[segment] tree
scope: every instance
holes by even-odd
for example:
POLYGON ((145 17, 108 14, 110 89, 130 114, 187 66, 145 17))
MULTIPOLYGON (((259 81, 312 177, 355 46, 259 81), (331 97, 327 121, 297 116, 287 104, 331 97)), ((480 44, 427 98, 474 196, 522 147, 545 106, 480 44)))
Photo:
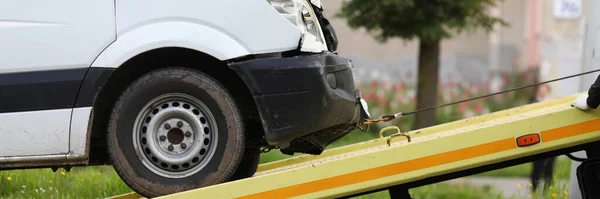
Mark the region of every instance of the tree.
MULTIPOLYGON (((416 98, 417 102, 416 110, 435 106, 437 101, 439 69, 440 41, 452 37, 452 33, 459 34, 465 31, 482 28, 487 32, 491 31, 496 24, 508 26, 507 21, 488 15, 486 8, 496 6, 497 0, 352 0, 344 2, 338 17, 346 18, 349 26, 354 29, 362 27, 369 31, 381 43, 385 42, 390 38, 400 38, 406 40, 419 39, 417 90, 416 98)), ((435 109, 417 114, 412 128, 424 128, 436 124, 435 109)), ((392 198, 410 198, 408 191, 405 187, 397 186, 389 189, 392 198)))
MULTIPOLYGON (((400 38, 406 40, 419 39, 418 72, 416 97, 417 103, 416 110, 435 106, 437 101, 439 68, 440 40, 452 38, 452 33, 459 34, 465 31, 482 28, 488 32, 492 30, 495 24, 508 25, 504 20, 488 15, 486 8, 492 6, 496 6, 496 2, 501 0, 350 0, 343 3, 341 10, 336 16, 347 19, 347 24, 354 29, 363 27, 373 35, 377 41, 383 43, 392 38, 400 38)), ((436 124, 435 109, 417 114, 412 128, 424 128, 436 124)))

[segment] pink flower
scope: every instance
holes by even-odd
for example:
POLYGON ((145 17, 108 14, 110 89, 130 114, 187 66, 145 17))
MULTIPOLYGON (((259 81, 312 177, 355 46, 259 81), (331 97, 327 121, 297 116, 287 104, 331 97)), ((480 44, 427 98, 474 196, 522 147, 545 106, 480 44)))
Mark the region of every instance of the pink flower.
POLYGON ((376 100, 377 99, 377 95, 374 93, 370 93, 368 99, 371 100, 376 100))
POLYGON ((371 83, 371 88, 377 88, 379 86, 379 82, 377 80, 373 80, 371 83))
POLYGON ((470 97, 472 94, 470 90, 469 89, 465 89, 464 92, 465 97, 470 97))
POLYGON ((395 84, 392 86, 392 90, 395 91, 399 91, 404 89, 405 87, 404 83, 402 82, 395 84))
POLYGON ((458 110, 459 112, 463 112, 467 109, 468 105, 469 104, 464 103, 460 103, 459 105, 458 103, 458 110))
POLYGON ((376 101, 378 104, 383 105, 385 103, 385 99, 381 98, 377 98, 376 101))
POLYGON ((509 82, 509 76, 507 74, 503 74, 502 77, 504 85, 505 84, 509 82))
POLYGON ((481 113, 483 111, 484 107, 481 103, 477 103, 476 105, 475 103, 475 110, 477 113, 481 113))
POLYGON ((384 79, 383 81, 383 85, 384 89, 389 90, 387 89, 391 89, 392 85, 392 84, 387 76, 382 79, 384 79))
POLYGON ((455 83, 453 82, 447 82, 446 84, 448 88, 452 88, 455 87, 455 83))

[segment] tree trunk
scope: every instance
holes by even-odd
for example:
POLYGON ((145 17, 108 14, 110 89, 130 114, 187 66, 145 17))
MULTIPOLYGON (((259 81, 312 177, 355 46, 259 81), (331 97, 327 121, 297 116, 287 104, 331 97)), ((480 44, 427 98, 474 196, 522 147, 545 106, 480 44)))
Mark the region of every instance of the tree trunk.
MULTIPOLYGON (((421 41, 419 51, 418 74, 416 96, 417 105, 416 110, 432 107, 437 105, 437 101, 439 69, 440 41, 425 42, 421 41)), ((436 125, 436 110, 430 110, 421 113, 417 113, 413 126, 413 129, 418 129, 436 125)), ((411 199, 408 189, 400 185, 396 186, 393 186, 388 189, 390 197, 393 199, 411 199)))
MULTIPOLYGON (((418 74, 416 96, 416 110, 420 110, 425 108, 429 108, 437 105, 438 93, 439 64, 440 48, 440 41, 425 42, 421 41, 419 51, 418 74)), ((417 113, 413 125, 413 129, 418 129, 436 125, 436 110, 428 110, 428 111, 417 113)))

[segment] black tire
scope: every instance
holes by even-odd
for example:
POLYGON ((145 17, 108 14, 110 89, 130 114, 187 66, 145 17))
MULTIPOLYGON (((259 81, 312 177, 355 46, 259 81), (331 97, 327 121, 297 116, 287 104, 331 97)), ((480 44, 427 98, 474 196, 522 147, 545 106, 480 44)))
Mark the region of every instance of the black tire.
MULTIPOLYGON (((236 171, 244 153, 245 141, 243 124, 240 112, 232 97, 220 83, 211 77, 199 71, 185 68, 165 68, 156 70, 144 75, 131 84, 122 94, 115 104, 110 117, 108 131, 108 150, 114 169, 126 184, 135 191, 145 197, 155 197, 221 183, 228 181, 236 171), (146 155, 142 152, 136 151, 134 144, 134 126, 142 122, 137 122, 138 115, 144 106, 156 97, 167 93, 178 93, 185 94, 201 101, 214 117, 214 123, 219 132, 214 133, 216 141, 214 150, 205 153, 208 154, 213 151, 214 153, 204 167, 197 172, 186 177, 178 178, 170 176, 158 175, 159 170, 152 166, 154 159, 150 158, 144 161, 140 155, 146 155)), ((195 135, 189 137, 191 143, 201 143, 195 135)), ((153 143, 160 143, 153 148, 160 148, 164 141, 162 137, 153 143)), ((146 144, 145 136, 140 139, 146 144)), ((197 145, 190 144, 190 150, 197 145)), ((145 132, 139 136, 149 135, 145 132)), ((196 132, 200 138, 200 132, 196 132)), ((151 136, 157 132, 153 131, 151 136)), ((161 128, 158 124, 157 128, 161 128)))
POLYGON ((245 178, 252 177, 256 172, 260 162, 260 156, 261 152, 259 148, 247 148, 242 159, 240 164, 238 168, 234 174, 231 179, 231 181, 233 181, 245 178))

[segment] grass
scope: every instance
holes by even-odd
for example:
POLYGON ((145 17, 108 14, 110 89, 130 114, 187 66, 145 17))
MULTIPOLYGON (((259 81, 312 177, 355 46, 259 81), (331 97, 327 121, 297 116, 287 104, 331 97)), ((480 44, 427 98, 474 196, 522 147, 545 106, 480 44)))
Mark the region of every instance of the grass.
POLYGON ((542 198, 544 199, 549 198, 547 199, 553 198, 551 199, 558 198, 563 198, 568 199, 569 197, 568 188, 569 190, 568 184, 563 184, 559 186, 550 186, 547 190, 538 192, 531 194, 532 198, 542 198))
MULTIPOLYGON (((131 192, 116 174, 112 167, 106 166, 95 166, 91 167, 77 167, 68 172, 60 170, 55 173, 48 169, 12 170, 0 171, 0 199, 17 198, 62 198, 66 199, 73 198, 103 198, 131 192)), ((464 185, 458 185, 446 183, 439 183, 411 189, 411 193, 415 199, 443 199, 458 198, 462 199, 477 198, 501 198, 500 191, 487 186, 481 187, 475 187, 464 185)), ((530 163, 524 164, 488 172, 475 175, 476 176, 499 177, 528 177, 532 168, 530 163)), ((364 141, 376 138, 376 135, 355 131, 332 144, 329 148, 332 148, 364 141)), ((557 160, 554 173, 556 178, 568 180, 569 176, 570 162, 568 158, 561 156, 557 160)), ((281 154, 278 150, 274 150, 261 156, 261 163, 293 157, 281 154)), ((556 187, 554 191, 550 190, 539 194, 537 198, 564 198, 564 187, 556 187)), ((378 199, 389 198, 387 190, 357 197, 357 199, 378 199)))
POLYGON ((116 174, 112 167, 104 166, 94 166, 92 167, 77 167, 68 172, 61 170, 54 173, 51 169, 8 170, 0 172, 0 199, 17 198, 46 198, 51 199, 58 198, 62 199, 77 198, 104 198, 124 193, 132 192, 116 174))

